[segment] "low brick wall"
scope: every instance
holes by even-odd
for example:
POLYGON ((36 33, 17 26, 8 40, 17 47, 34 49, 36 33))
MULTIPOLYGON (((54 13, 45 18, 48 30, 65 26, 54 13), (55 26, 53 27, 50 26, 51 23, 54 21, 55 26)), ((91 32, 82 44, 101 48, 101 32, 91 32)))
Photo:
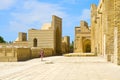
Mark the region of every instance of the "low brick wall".
POLYGON ((53 54, 53 49, 51 48, 44 48, 44 56, 47 57, 48 56, 52 56, 53 54))
MULTIPOLYGON (((0 61, 3 62, 8 62, 19 61, 23 61, 28 60, 32 58, 36 58, 40 57, 40 52, 41 48, 22 48, 8 47, 10 48, 6 47, 2 47, 1 49, 0 47, 0 61)), ((44 57, 51 56, 53 55, 53 49, 51 48, 44 48, 44 57)))
POLYGON ((5 48, 5 55, 8 57, 16 57, 16 53, 15 55, 16 51, 16 48, 5 48))
POLYGON ((31 58, 36 58, 40 57, 40 48, 32 48, 31 51, 31 58))
POLYGON ((5 55, 5 48, 0 48, 0 57, 4 57, 5 55))
POLYGON ((29 60, 31 57, 31 49, 29 48, 17 48, 17 60, 20 61, 29 60))
POLYGON ((0 48, 0 61, 3 62, 10 62, 17 61, 17 59, 16 48, 0 48))
POLYGON ((31 54, 31 49, 29 48, 0 48, 0 61, 2 62, 6 62, 17 61, 21 61, 30 59, 31 55, 30 52, 31 54))
MULTIPOLYGON (((32 48, 31 51, 31 58, 36 58, 40 57, 40 52, 41 48, 32 48)), ((50 56, 54 55, 53 54, 53 49, 51 48, 45 48, 43 49, 44 51, 44 55, 45 57, 50 56)))

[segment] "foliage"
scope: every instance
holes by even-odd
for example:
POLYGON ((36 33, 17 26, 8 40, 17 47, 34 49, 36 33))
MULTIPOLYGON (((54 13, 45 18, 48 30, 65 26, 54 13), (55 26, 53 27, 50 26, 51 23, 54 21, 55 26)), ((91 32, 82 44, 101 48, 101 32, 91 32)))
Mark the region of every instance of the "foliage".
POLYGON ((70 45, 70 49, 73 49, 74 45, 74 42, 72 40, 72 43, 70 45))
POLYGON ((0 36, 0 43, 6 43, 6 41, 2 38, 4 37, 0 36))
POLYGON ((73 52, 74 46, 74 42, 72 40, 72 43, 70 45, 70 52, 73 52))

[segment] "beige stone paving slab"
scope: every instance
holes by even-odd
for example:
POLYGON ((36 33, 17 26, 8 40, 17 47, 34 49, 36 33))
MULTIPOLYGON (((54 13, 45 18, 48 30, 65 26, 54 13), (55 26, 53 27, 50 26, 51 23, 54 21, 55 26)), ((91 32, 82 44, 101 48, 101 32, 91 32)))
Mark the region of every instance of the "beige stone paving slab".
POLYGON ((39 58, 37 59, 30 60, 25 62, 11 63, 0 63, 0 66, 4 67, 6 68, 2 69, 0 68, 0 80, 120 80, 120 66, 118 66, 112 63, 106 62, 105 59, 104 59, 100 57, 69 57, 58 56, 54 57, 50 57, 44 58, 44 60, 42 63, 39 58), (46 61, 54 62, 51 64, 46 64, 46 61), (8 71, 9 69, 9 73, 8 71))

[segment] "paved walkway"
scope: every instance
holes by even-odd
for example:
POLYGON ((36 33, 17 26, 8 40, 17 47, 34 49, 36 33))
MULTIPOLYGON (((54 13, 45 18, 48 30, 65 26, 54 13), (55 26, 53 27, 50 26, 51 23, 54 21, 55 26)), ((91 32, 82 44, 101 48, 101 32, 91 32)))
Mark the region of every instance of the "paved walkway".
POLYGON ((41 62, 39 58, 30 60, 29 61, 21 62, 4 62, 6 63, 1 62, 0 65, 0 80, 120 80, 120 66, 118 66, 112 63, 106 62, 103 58, 99 57, 69 57, 58 56, 54 57, 50 57, 43 59, 46 61, 41 62), (52 62, 54 63, 51 63, 52 62))

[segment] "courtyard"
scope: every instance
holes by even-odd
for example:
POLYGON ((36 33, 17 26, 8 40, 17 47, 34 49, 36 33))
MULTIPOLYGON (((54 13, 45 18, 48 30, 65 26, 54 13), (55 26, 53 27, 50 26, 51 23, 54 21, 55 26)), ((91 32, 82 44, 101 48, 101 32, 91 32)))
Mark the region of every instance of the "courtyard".
POLYGON ((40 58, 38 58, 22 62, 1 62, 0 65, 0 80, 120 80, 120 66, 117 65, 106 61, 107 60, 102 57, 73 57, 55 56, 51 56, 53 57, 48 57, 44 58, 44 61, 41 61, 40 58))

